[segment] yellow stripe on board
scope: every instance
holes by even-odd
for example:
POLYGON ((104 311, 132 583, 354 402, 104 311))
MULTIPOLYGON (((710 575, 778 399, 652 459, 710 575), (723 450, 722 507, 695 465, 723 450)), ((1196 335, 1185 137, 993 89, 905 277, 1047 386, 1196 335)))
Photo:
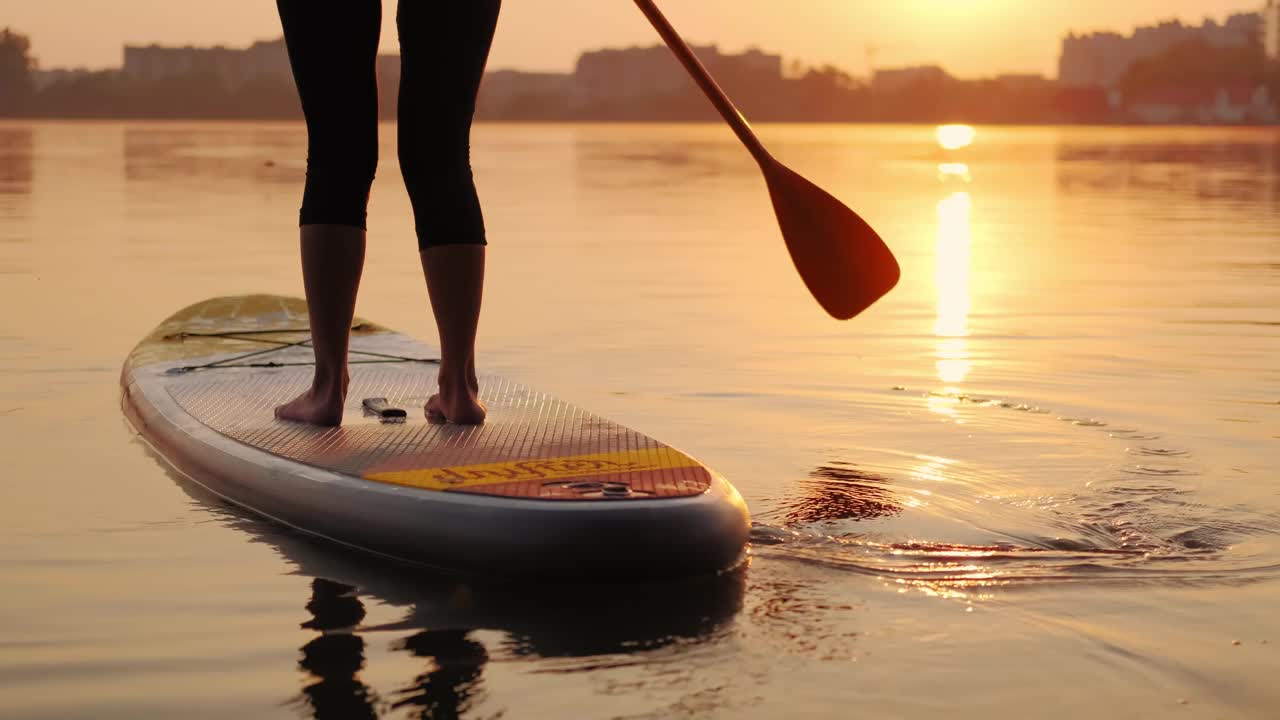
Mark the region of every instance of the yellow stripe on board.
POLYGON ((696 461, 668 446, 646 450, 636 450, 522 460, 449 467, 415 469, 365 474, 364 479, 434 490, 444 490, 483 485, 524 481, 559 480, 582 477, 595 477, 627 473, 701 466, 696 461))

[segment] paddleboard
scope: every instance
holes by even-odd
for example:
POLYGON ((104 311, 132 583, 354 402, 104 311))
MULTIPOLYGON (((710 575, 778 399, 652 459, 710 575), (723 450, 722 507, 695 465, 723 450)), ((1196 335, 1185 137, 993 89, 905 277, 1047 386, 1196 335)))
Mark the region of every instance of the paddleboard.
POLYGON ((480 376, 481 397, 490 410, 486 423, 476 426, 428 423, 421 407, 436 390, 436 353, 424 343, 359 318, 352 327, 351 380, 342 427, 321 428, 274 419, 273 409, 307 388, 313 371, 305 301, 280 295, 218 297, 184 308, 160 324, 128 355, 121 376, 123 410, 141 437, 176 470, 224 499, 300 530, 370 552, 453 572, 500 576, 640 577, 683 576, 722 571, 742 562, 750 521, 744 501, 728 481, 685 453, 645 435, 526 386, 492 375, 480 376))

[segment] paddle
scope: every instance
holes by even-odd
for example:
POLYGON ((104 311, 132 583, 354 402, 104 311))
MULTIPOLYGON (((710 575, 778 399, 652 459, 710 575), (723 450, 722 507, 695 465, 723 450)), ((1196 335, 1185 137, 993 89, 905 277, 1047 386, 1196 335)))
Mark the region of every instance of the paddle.
POLYGON ((755 135, 745 119, 651 0, 635 0, 637 5, 758 163, 763 173, 787 248, 798 271, 813 296, 831 316, 844 320, 857 315, 894 287, 900 276, 898 264, 887 246, 864 220, 837 199, 774 159, 755 135))

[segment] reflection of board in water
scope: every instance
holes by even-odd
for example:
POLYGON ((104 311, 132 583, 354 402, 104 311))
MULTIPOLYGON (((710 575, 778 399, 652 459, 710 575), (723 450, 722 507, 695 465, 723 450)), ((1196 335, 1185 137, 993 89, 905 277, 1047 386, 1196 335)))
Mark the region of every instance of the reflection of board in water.
POLYGON ((312 583, 312 595, 306 606, 313 617, 300 625, 322 632, 300 648, 299 669, 308 673, 315 680, 302 688, 301 695, 293 702, 308 705, 315 717, 377 718, 377 695, 357 677, 365 665, 364 640, 358 635, 342 631, 358 624, 365 617, 365 609, 352 587, 316 577, 312 583))
POLYGON ((299 668, 315 680, 304 687, 295 703, 308 705, 315 718, 376 718, 384 708, 419 707, 423 717, 459 717, 471 709, 473 702, 482 698, 482 670, 489 657, 484 645, 470 638, 468 629, 423 630, 400 641, 395 648, 427 661, 430 669, 415 677, 410 685, 395 690, 393 699, 387 701, 358 677, 366 664, 364 639, 354 628, 366 616, 359 588, 323 578, 313 578, 312 595, 307 607, 313 618, 301 625, 323 632, 300 648, 299 668))
POLYGON ((420 707, 425 717, 456 717, 480 697, 483 668, 492 652, 468 633, 474 630, 499 630, 508 635, 498 649, 517 657, 580 658, 664 647, 676 643, 700 643, 719 636, 742 607, 746 567, 715 575, 646 583, 508 583, 437 574, 323 542, 254 516, 221 499, 165 465, 175 483, 228 526, 245 532, 253 541, 269 545, 300 574, 312 577, 311 596, 304 601, 310 617, 302 626, 321 633, 302 646, 299 668, 312 678, 295 703, 308 705, 317 717, 375 717, 382 707, 403 706, 420 707), (389 693, 379 694, 357 677, 364 664, 365 634, 387 632, 406 634, 394 647, 430 661, 436 666, 389 693), (370 626, 363 625, 365 597, 406 610, 401 621, 370 626))

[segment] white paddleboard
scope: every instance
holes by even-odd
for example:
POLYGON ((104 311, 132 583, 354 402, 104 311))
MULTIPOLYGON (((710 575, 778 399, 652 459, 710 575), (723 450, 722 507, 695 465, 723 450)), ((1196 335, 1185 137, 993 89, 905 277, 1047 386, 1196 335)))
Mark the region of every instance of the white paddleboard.
POLYGON ((643 577, 691 575, 728 569, 742 561, 750 520, 743 499, 725 479, 673 447, 538 391, 496 376, 481 376, 481 396, 490 412, 481 426, 428 424, 421 407, 436 388, 435 352, 418 341, 369 322, 357 319, 352 334, 350 389, 342 427, 320 428, 274 419, 272 410, 307 388, 312 371, 305 301, 295 298, 255 295, 211 299, 181 310, 143 339, 126 360, 122 376, 124 410, 140 434, 176 469, 223 498, 298 529, 368 551, 445 570, 503 576, 643 577), (397 419, 369 412, 363 400, 378 398, 406 413, 397 419))

